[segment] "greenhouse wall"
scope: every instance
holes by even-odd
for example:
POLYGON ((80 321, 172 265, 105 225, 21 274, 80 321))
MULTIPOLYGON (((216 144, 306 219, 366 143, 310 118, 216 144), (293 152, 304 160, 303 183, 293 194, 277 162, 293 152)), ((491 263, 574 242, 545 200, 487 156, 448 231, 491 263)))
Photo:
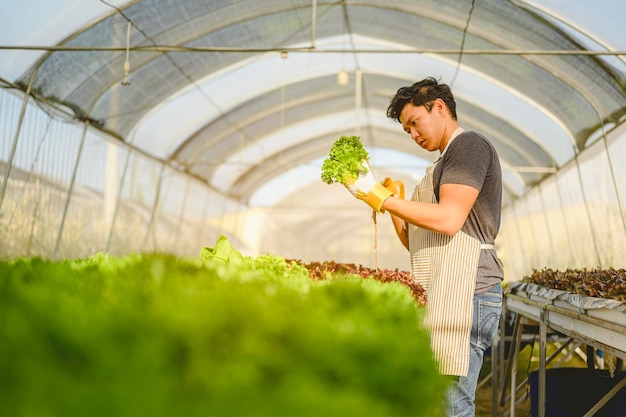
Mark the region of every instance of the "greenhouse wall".
POLYGON ((21 117, 22 98, 2 89, 0 93, 0 121, 2 140, 0 144, 0 166, 3 172, 0 193, 0 229, 3 237, 0 249, 0 257, 6 259, 37 256, 53 259, 85 257, 101 251, 119 255, 134 251, 167 252, 182 256, 197 256, 201 248, 216 241, 220 234, 226 233, 234 244, 243 249, 249 246, 238 238, 238 230, 224 230, 222 219, 225 213, 241 213, 244 208, 197 180, 144 154, 98 130, 70 119, 57 109, 42 107, 31 100, 21 117))
POLYGON ((626 169, 622 161, 626 158, 626 124, 622 123, 597 140, 567 165, 528 191, 523 198, 518 199, 504 209, 499 244, 499 252, 505 266, 507 280, 514 281, 532 273, 533 269, 599 268, 623 267, 624 251, 626 244, 626 219, 624 209, 626 202, 626 169))

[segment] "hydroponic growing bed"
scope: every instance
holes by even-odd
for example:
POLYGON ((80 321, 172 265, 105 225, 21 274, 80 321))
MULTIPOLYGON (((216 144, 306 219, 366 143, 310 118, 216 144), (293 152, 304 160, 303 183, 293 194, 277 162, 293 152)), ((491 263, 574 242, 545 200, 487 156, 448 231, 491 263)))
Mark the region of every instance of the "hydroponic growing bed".
MULTIPOLYGON (((536 377, 538 387, 534 415, 542 417, 546 415, 546 377, 547 365, 554 357, 546 358, 547 332, 555 332, 568 339, 564 347, 572 341, 584 344, 591 348, 617 357, 621 368, 621 362, 626 356, 626 322, 625 283, 626 271, 613 269, 603 270, 577 270, 555 271, 548 268, 534 273, 519 282, 508 283, 506 289, 505 313, 510 312, 517 314, 517 321, 512 340, 512 350, 508 365, 508 372, 501 383, 505 385, 510 382, 506 379, 511 372, 515 374, 515 364, 517 357, 516 342, 518 350, 524 326, 519 323, 537 323, 539 327, 539 366, 536 377)), ((611 369, 610 377, 615 379, 609 391, 588 409, 578 411, 581 416, 591 416, 602 410, 607 403, 626 386, 626 379, 620 369, 611 369)), ((515 409, 515 396, 511 395, 510 409, 515 409)), ((510 392, 515 393, 517 389, 512 378, 510 392)), ((499 366, 503 366, 505 361, 499 360, 499 366)), ((502 392, 506 392, 506 388, 502 388, 502 392)), ((500 340, 504 340, 503 333, 500 340)))

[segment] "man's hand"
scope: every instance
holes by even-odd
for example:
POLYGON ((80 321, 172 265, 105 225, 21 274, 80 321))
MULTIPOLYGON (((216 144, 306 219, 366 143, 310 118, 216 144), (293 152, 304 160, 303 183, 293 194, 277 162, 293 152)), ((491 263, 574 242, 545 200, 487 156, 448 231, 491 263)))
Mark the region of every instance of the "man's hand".
POLYGON ((383 181, 382 185, 390 191, 392 192, 395 197, 402 199, 404 199, 404 185, 402 181, 398 180, 395 181, 388 177, 383 181))
POLYGON ((377 182, 373 175, 368 163, 365 159, 364 164, 367 168, 367 172, 359 174, 359 177, 353 180, 348 180, 344 185, 355 197, 366 202, 371 207, 378 212, 384 213, 384 210, 380 211, 385 200, 395 193, 378 182, 377 182))

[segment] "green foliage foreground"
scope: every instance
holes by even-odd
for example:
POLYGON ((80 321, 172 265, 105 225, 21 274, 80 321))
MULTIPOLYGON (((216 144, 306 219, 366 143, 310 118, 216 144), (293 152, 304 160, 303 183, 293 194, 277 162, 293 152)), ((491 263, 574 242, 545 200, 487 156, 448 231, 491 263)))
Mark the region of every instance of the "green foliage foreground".
POLYGON ((181 259, 165 254, 136 254, 115 258, 100 254, 86 259, 55 262, 38 259, 21 259, 0 263, 0 416, 22 417, 123 416, 317 416, 440 416, 446 382, 438 375, 430 353, 427 332, 420 326, 422 310, 415 305, 406 286, 344 275, 322 282, 309 279, 306 270, 275 256, 243 257, 221 238, 215 248, 205 248, 198 259, 181 259))

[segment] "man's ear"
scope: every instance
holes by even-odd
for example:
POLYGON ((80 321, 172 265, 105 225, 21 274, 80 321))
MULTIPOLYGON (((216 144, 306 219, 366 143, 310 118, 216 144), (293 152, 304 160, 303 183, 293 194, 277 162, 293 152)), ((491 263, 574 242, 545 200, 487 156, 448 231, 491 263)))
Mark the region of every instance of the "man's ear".
POLYGON ((434 103, 434 106, 439 115, 444 116, 446 112, 449 112, 445 103, 441 98, 437 98, 434 103))
POLYGON ((452 118, 452 114, 447 105, 441 98, 437 98, 434 103, 433 105, 435 109, 441 117, 446 117, 446 115, 450 115, 452 118))

